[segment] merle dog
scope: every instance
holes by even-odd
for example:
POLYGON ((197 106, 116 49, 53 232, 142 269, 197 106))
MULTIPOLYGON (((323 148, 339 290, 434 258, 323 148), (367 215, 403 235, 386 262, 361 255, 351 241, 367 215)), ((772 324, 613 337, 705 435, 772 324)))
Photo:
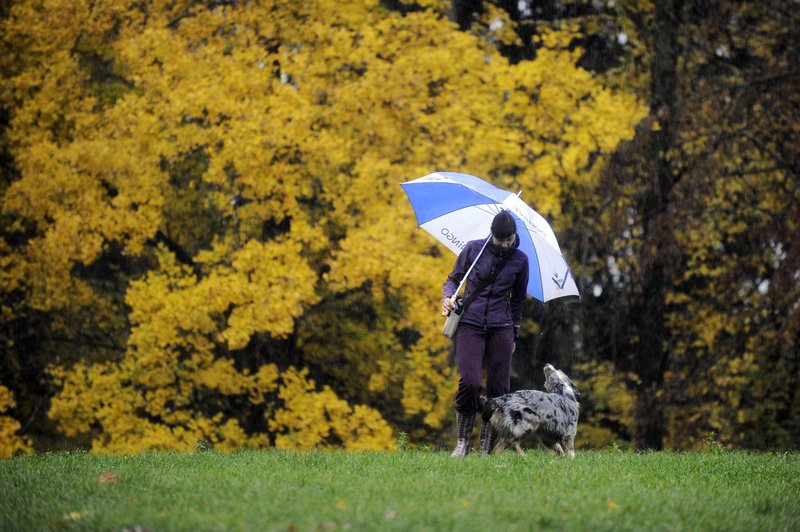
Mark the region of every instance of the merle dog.
POLYGON ((534 390, 520 390, 493 399, 481 398, 483 422, 488 422, 497 434, 497 442, 494 450, 498 452, 511 445, 521 454, 520 439, 528 434, 536 434, 541 440, 543 444, 559 454, 574 458, 574 440, 577 430, 579 407, 577 399, 579 393, 570 379, 560 370, 555 369, 551 364, 544 365, 545 384, 545 392, 534 390))

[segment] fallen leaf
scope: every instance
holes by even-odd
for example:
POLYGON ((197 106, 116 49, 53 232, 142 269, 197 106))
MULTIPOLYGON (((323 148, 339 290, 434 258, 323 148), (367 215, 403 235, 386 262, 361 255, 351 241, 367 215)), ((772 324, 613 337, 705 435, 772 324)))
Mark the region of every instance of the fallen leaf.
POLYGON ((615 510, 619 509, 619 505, 615 502, 616 501, 610 500, 607 505, 608 509, 611 510, 615 510))
POLYGON ((85 510, 77 511, 69 512, 63 515, 63 519, 70 521, 77 521, 89 515, 89 511, 85 510))
POLYGON ((108 471, 100 475, 99 480, 101 483, 105 483, 116 484, 119 480, 118 476, 112 471, 108 471))
POLYGON ((394 510, 390 509, 385 512, 384 517, 385 520, 390 520, 394 519, 397 515, 397 514, 394 510))

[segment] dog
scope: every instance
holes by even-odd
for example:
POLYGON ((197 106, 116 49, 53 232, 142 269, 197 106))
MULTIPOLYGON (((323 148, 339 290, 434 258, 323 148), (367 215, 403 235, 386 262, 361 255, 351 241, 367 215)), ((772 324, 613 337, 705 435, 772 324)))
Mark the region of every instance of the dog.
POLYGON ((575 457, 574 444, 579 414, 578 391, 568 376, 548 363, 544 368, 545 381, 544 392, 536 390, 521 390, 490 399, 483 397, 481 401, 482 416, 484 423, 488 423, 496 432, 498 438, 493 451, 499 452, 512 445, 519 454, 524 455, 520 445, 520 439, 529 434, 536 434, 544 445, 561 455, 565 454, 571 459, 575 457))

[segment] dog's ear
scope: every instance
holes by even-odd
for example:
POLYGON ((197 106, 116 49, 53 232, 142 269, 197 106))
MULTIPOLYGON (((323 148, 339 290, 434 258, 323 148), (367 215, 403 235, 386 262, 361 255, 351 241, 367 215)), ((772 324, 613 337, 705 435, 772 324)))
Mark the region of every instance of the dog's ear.
POLYGON ((580 393, 574 384, 568 376, 562 371, 558 370, 558 373, 563 379, 572 389, 576 397, 580 396, 580 393))
POLYGON ((555 378, 553 383, 550 383, 553 389, 558 389, 559 393, 563 393, 565 387, 569 389, 575 397, 577 399, 580 395, 580 393, 574 384, 571 380, 563 371, 559 370, 555 370, 554 375, 555 378))
POLYGON ((576 397, 576 398, 580 396, 581 395, 579 391, 572 381, 570 380, 572 379, 568 379, 568 381, 576 397))

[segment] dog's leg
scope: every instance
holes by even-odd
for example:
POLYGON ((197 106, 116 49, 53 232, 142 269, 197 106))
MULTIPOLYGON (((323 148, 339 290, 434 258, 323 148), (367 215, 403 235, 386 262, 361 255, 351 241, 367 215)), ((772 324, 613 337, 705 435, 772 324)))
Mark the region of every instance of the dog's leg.
POLYGON ((500 436, 498 436, 493 449, 493 454, 500 454, 506 449, 507 445, 507 438, 500 436))
POLYGON ((567 457, 573 460, 575 456, 574 447, 574 436, 572 437, 566 437, 562 439, 562 444, 566 453, 567 457))
POLYGON ((549 435, 547 436, 543 435, 539 435, 541 443, 547 448, 559 455, 563 455, 564 452, 558 440, 549 435))
POLYGON ((519 441, 518 440, 514 442, 514 447, 517 453, 521 456, 525 456, 525 454, 521 446, 519 441))

